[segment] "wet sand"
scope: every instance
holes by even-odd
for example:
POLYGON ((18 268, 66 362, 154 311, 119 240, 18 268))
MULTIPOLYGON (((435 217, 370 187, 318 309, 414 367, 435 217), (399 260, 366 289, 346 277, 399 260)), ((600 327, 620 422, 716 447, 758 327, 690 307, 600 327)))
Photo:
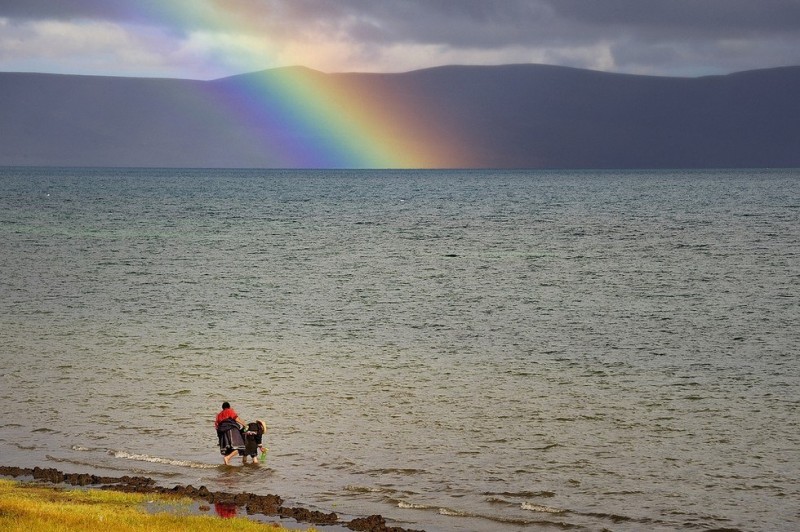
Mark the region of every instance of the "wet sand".
POLYGON ((379 515, 355 518, 348 521, 341 520, 336 513, 325 513, 299 507, 285 506, 282 498, 277 495, 260 495, 249 493, 233 493, 209 490, 204 486, 198 487, 177 485, 171 488, 157 486, 155 480, 148 477, 134 476, 111 477, 82 473, 65 473, 54 468, 24 468, 12 466, 0 466, 0 476, 10 477, 23 480, 30 479, 41 482, 129 492, 171 494, 188 497, 209 505, 225 505, 239 509, 251 516, 261 515, 283 519, 292 519, 299 523, 317 526, 337 526, 356 531, 373 532, 423 532, 387 525, 385 518, 379 515))

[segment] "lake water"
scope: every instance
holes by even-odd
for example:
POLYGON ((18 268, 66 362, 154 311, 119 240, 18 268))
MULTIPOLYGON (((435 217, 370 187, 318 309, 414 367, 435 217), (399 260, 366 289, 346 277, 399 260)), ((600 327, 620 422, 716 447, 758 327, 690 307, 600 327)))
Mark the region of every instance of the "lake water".
POLYGON ((1 465, 56 467, 65 471, 150 475, 164 485, 189 484, 221 490, 279 494, 296 505, 348 515, 382 514, 399 526, 444 531, 710 529, 787 530, 800 526, 800 170, 610 172, 164 170, 0 168, 0 456, 1 465), (257 467, 223 467, 212 422, 225 399, 247 420, 262 418, 269 424, 267 464, 257 467))

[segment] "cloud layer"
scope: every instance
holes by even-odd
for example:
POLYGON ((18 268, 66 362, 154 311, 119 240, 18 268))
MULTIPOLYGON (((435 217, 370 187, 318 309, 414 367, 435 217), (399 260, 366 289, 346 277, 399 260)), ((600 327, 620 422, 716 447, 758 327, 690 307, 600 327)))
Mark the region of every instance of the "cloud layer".
POLYGON ((348 71, 396 72, 446 64, 545 63, 619 72, 689 76, 800 64, 800 3, 795 0, 600 0, 403 0, 74 0, 57 3, 45 0, 7 0, 0 4, 0 70, 209 78, 274 67, 301 64, 327 72, 348 71))

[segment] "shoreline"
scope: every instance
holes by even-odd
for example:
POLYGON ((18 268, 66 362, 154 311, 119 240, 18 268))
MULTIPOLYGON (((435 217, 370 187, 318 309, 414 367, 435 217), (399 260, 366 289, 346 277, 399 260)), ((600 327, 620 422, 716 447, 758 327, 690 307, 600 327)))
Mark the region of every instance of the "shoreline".
POLYGON ((259 495, 245 492, 235 493, 208 490, 204 485, 198 488, 191 485, 176 485, 171 488, 160 486, 152 478, 141 476, 124 476, 120 477, 102 476, 85 473, 66 473, 54 468, 26 468, 14 466, 0 466, 0 477, 8 477, 25 482, 27 477, 34 481, 55 485, 65 485, 126 492, 163 494, 184 496, 209 505, 218 504, 230 505, 242 510, 242 514, 247 516, 258 515, 283 519, 292 519, 299 523, 320 526, 337 526, 360 532, 424 532, 422 531, 387 525, 385 517, 374 515, 343 520, 334 512, 326 513, 295 506, 284 506, 282 497, 275 495, 259 495))

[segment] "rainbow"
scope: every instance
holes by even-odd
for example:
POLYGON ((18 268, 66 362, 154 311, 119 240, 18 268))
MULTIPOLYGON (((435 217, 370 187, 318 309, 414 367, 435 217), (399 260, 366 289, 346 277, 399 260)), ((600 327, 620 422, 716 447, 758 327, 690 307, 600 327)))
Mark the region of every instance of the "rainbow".
MULTIPOLYGON (((389 101, 367 90, 350 75, 327 74, 299 67, 286 67, 237 76, 212 82, 225 89, 212 91, 214 104, 222 107, 227 119, 240 120, 253 124, 254 137, 246 140, 261 151, 272 167, 297 168, 430 168, 458 166, 462 150, 450 135, 443 134, 438 126, 426 122, 434 116, 400 101, 389 101)), ((255 2, 234 2, 221 4, 219 9, 211 10, 201 4, 168 1, 151 3, 149 16, 174 19, 230 32, 255 32, 252 21, 258 18, 253 12, 255 2)), ((265 57, 264 64, 276 63, 272 57, 265 57)))

